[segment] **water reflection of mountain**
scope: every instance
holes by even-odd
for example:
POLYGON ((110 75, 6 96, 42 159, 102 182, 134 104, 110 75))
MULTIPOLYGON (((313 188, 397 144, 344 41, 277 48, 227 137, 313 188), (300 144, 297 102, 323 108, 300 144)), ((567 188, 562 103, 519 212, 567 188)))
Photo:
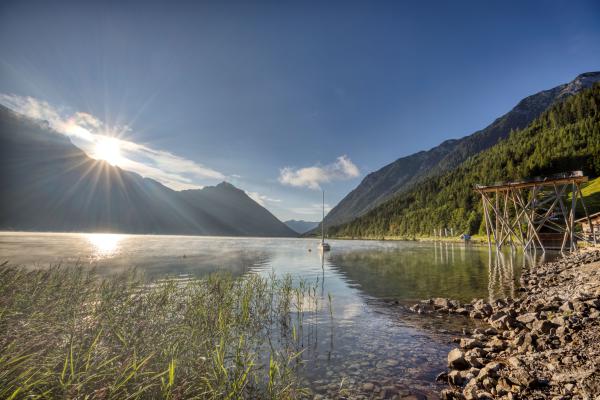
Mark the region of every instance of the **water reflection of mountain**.
POLYGON ((505 252, 499 256, 494 252, 489 252, 488 248, 466 246, 449 243, 435 243, 433 251, 431 247, 416 247, 408 249, 369 250, 353 251, 331 255, 330 261, 333 268, 337 269, 348 280, 368 295, 380 298, 394 298, 402 300, 415 300, 433 297, 448 297, 468 301, 477 297, 488 298, 514 296, 522 266, 533 261, 519 252, 505 252))

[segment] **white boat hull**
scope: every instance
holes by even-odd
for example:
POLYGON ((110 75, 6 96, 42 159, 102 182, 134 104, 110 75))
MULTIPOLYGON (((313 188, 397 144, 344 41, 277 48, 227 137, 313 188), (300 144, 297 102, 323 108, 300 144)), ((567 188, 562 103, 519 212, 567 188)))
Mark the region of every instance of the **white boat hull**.
POLYGON ((330 251, 331 249, 330 245, 327 243, 320 243, 318 247, 319 247, 320 250, 325 251, 330 251))

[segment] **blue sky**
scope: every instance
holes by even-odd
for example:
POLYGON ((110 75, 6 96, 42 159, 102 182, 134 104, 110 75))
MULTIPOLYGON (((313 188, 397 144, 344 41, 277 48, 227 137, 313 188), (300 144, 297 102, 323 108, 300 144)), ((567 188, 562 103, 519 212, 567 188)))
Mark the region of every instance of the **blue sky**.
POLYGON ((89 153, 100 136, 118 136, 126 166, 177 188, 211 185, 225 179, 250 193, 281 219, 319 219, 320 187, 326 190, 328 204, 334 205, 369 173, 400 157, 432 147, 449 138, 457 138, 481 129, 528 95, 569 81, 582 72, 600 70, 600 3, 596 1, 413 1, 316 2, 308 1, 103 2, 17 1, 0 3, 0 101, 51 120, 89 153))

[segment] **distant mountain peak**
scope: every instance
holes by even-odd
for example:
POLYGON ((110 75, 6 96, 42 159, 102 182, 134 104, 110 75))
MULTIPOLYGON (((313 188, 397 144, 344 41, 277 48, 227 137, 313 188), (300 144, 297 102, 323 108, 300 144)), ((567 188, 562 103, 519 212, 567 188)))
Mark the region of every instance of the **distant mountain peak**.
POLYGON ((589 72, 583 73, 579 75, 573 80, 564 86, 559 96, 562 97, 569 96, 577 93, 583 89, 589 87, 596 82, 600 80, 600 70, 595 72, 589 72))
POLYGON ((232 184, 228 182, 224 181, 223 181, 215 186, 215 187, 222 188, 235 189, 239 189, 232 184))
POLYGON ((284 222, 287 226, 296 232, 300 234, 303 234, 311 230, 316 228, 320 223, 321 222, 316 222, 300 220, 296 220, 292 219, 293 220, 288 220, 284 222))

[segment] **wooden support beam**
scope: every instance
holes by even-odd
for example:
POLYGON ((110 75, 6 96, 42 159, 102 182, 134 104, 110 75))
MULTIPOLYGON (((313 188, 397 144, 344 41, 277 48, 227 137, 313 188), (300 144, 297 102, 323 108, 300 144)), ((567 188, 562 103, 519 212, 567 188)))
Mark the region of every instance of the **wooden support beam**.
POLYGON ((570 251, 574 251, 575 249, 574 225, 575 217, 576 206, 578 195, 576 188, 576 184, 574 180, 571 185, 572 186, 571 197, 572 199, 571 204, 571 208, 569 224, 570 236, 570 251))
POLYGON ((582 204, 584 210, 585 216, 587 219, 588 223, 590 226, 592 238, 594 245, 598 244, 597 243, 596 235, 594 231, 594 225, 591 220, 589 216, 589 214, 585 205, 584 198, 583 193, 582 195, 581 189, 579 184, 577 184, 577 190, 580 197, 580 200, 582 204))
POLYGON ((528 181, 489 186, 478 186, 474 189, 481 195, 486 232, 489 248, 491 248, 492 237, 498 250, 505 245, 509 245, 514 249, 515 244, 520 244, 526 250, 532 247, 534 251, 539 247, 545 254, 546 246, 542 240, 541 234, 545 228, 562 234, 561 252, 568 246, 570 251, 575 250, 576 239, 590 240, 575 231, 575 222, 577 201, 581 201, 584 211, 592 230, 592 239, 596 242, 596 235, 583 200, 580 183, 587 182, 587 178, 580 171, 572 173, 556 175, 547 179, 536 179, 528 181), (569 205, 565 200, 567 188, 571 189, 572 197, 569 205), (560 214, 560 220, 553 219, 560 214))

